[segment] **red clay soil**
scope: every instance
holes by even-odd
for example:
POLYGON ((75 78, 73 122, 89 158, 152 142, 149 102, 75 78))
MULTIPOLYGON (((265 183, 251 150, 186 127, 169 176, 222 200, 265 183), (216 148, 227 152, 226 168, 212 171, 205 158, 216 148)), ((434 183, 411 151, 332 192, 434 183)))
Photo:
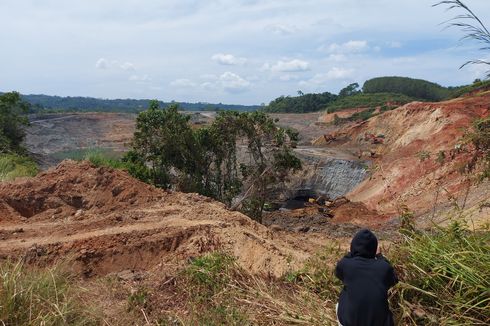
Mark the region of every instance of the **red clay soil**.
MULTIPOLYGON (((346 146, 357 146, 368 153, 376 153, 372 168, 372 177, 366 180, 347 196, 350 200, 364 203, 370 209, 389 214, 396 214, 401 204, 405 204, 417 214, 425 213, 444 202, 448 203, 451 198, 458 198, 466 193, 468 183, 458 170, 471 157, 472 147, 463 145, 462 136, 475 119, 490 116, 490 92, 438 103, 428 103, 414 102, 384 113, 349 128, 346 132, 351 140, 346 146), (384 143, 375 145, 363 139, 366 133, 384 136, 384 143), (445 156, 444 161, 438 162, 437 157, 443 151, 445 156)), ((488 211, 479 211, 475 210, 481 200, 490 199, 490 187, 486 183, 475 189, 470 189, 470 197, 475 199, 466 203, 478 216, 487 220, 490 215, 488 211)))
POLYGON ((167 273, 186 263, 188 259, 216 250, 224 250, 234 255, 241 266, 253 273, 280 276, 292 267, 297 267, 321 246, 326 244, 325 239, 318 237, 310 239, 305 235, 295 235, 285 232, 275 232, 257 223, 240 213, 227 210, 222 204, 200 195, 165 192, 133 179, 125 172, 102 167, 98 168, 87 162, 64 161, 59 166, 30 179, 9 183, 0 184, 0 259, 24 257, 28 263, 49 264, 59 260, 71 260, 74 270, 88 277, 126 270, 149 270, 167 273))

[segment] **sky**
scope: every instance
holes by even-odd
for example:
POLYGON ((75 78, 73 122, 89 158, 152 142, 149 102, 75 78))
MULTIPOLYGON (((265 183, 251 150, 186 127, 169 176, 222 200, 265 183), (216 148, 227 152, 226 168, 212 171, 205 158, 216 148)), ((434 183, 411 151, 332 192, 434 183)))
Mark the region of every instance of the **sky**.
MULTIPOLYGON (((445 29, 441 23, 462 12, 431 6, 435 0, 84 0, 0 0, 0 91, 16 90, 24 94, 41 94, 65 96, 88 96, 102 98, 126 98, 172 100, 176 101, 245 104, 266 104, 280 95, 295 95, 299 92, 337 92, 348 84, 380 76, 405 76, 430 80, 445 86, 452 86, 471 83, 475 78, 484 78, 484 66, 469 66, 460 70, 458 66, 471 59, 490 59, 490 54, 479 51, 479 44, 469 41, 461 42, 462 32, 457 29, 445 29)), ((464 0, 466 4, 490 27, 490 0, 464 0)))

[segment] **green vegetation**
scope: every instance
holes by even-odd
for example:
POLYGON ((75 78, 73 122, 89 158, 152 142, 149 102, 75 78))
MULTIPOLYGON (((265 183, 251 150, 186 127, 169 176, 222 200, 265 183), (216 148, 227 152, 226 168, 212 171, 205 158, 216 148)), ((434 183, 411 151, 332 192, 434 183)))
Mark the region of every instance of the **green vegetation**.
POLYGON ((156 319, 158 325, 288 325, 292 324, 315 325, 328 325, 335 321, 333 307, 327 310, 321 297, 303 287, 282 279, 253 276, 239 266, 233 257, 227 253, 219 252, 214 252, 194 259, 181 271, 173 279, 174 286, 168 285, 173 296, 169 299, 175 302, 163 317, 153 306, 158 304, 158 293, 150 293, 148 304, 145 311, 151 324, 156 319))
POLYGON ((21 156, 14 154, 0 154, 0 182, 13 180, 19 177, 30 177, 35 176, 38 172, 38 168, 36 163, 31 159, 27 157, 21 156))
MULTIPOLYGON (((31 112, 120 112, 135 113, 143 111, 149 106, 151 100, 119 99, 102 99, 87 97, 66 97, 42 95, 22 95, 22 99, 32 105, 31 112)), ((199 111, 231 110, 244 111, 255 111, 261 107, 256 105, 247 106, 243 105, 224 104, 220 103, 216 104, 207 103, 165 102, 159 101, 159 105, 164 107, 173 104, 179 104, 182 110, 199 111)))
POLYGON ((394 108, 407 103, 414 101, 415 99, 402 94, 384 93, 370 94, 360 93, 354 95, 341 98, 329 104, 326 108, 327 112, 331 113, 351 108, 369 108, 384 107, 385 109, 394 108))
POLYGON ((485 91, 489 91, 490 89, 490 80, 485 81, 477 80, 479 79, 475 80, 473 84, 463 87, 460 88, 454 92, 453 91, 452 97, 455 98, 463 96, 469 94, 477 92, 485 91))
POLYGON ((232 207, 232 200, 244 191, 244 195, 233 208, 238 208, 260 222, 264 206, 274 189, 286 179, 290 172, 301 168, 301 161, 291 152, 291 144, 297 140, 297 133, 277 127, 272 119, 262 112, 241 113, 232 111, 220 112, 213 123, 209 126, 194 130, 189 124, 189 116, 178 112, 178 106, 173 105, 161 110, 157 101, 150 103, 150 108, 138 115, 136 128, 131 151, 122 159, 127 163, 131 163, 130 173, 143 180, 149 181, 156 186, 166 188, 172 187, 185 192, 197 192, 221 201, 232 207), (238 141, 243 143, 247 150, 248 161, 238 162, 238 141))
POLYGON ((66 159, 76 160, 78 161, 85 160, 92 156, 97 155, 104 157, 104 158, 116 160, 120 158, 122 154, 116 152, 109 148, 95 147, 91 147, 89 148, 83 148, 72 150, 62 151, 52 154, 52 157, 59 161, 66 159))
POLYGON ((490 285, 490 234, 487 230, 474 232, 467 230, 459 223, 454 223, 447 229, 440 229, 432 233, 418 232, 409 233, 398 247, 392 251, 394 255, 393 260, 401 279, 402 283, 395 288, 395 292, 392 298, 392 303, 398 307, 397 311, 400 325, 487 325, 490 321, 490 297, 488 292, 490 285))
POLYGON ((375 78, 366 81, 363 86, 363 92, 367 94, 380 93, 392 93, 401 94, 413 98, 431 101, 440 101, 450 97, 452 89, 440 86, 440 85, 427 81, 419 79, 414 79, 406 77, 381 77, 375 78))
POLYGON ((3 262, 0 266, 0 324, 6 325, 99 325, 102 321, 97 315, 92 307, 87 306, 86 301, 81 298, 82 290, 73 284, 73 279, 59 267, 55 267, 48 269, 38 269, 25 266, 21 263, 3 262))
POLYGON ((430 158, 431 154, 429 151, 423 150, 418 152, 416 153, 418 154, 416 154, 420 161, 421 162, 428 160, 430 158))
POLYGON ((24 128, 29 125, 26 113, 28 112, 29 108, 28 104, 21 100, 20 94, 16 92, 11 92, 0 95, 0 153, 11 153, 24 154, 25 150, 21 144, 25 137, 25 132, 24 128))
POLYGON ((16 92, 13 92, 0 95, 0 181, 8 181, 13 180, 18 177, 26 177, 35 175, 38 171, 36 163, 32 159, 25 157, 26 151, 22 144, 25 137, 25 127, 29 124, 26 114, 29 109, 29 105, 21 100, 20 94, 16 92))
POLYGON ((465 144, 470 144, 474 147, 473 156, 465 165, 465 171, 469 173, 476 173, 479 180, 490 179, 490 117, 474 121, 472 130, 468 131, 464 137, 465 144))
POLYGON ((302 113, 313 112, 323 110, 326 106, 337 98, 337 96, 328 92, 317 94, 302 94, 296 97, 286 96, 282 96, 270 102, 270 104, 263 109, 267 112, 294 113, 302 113))

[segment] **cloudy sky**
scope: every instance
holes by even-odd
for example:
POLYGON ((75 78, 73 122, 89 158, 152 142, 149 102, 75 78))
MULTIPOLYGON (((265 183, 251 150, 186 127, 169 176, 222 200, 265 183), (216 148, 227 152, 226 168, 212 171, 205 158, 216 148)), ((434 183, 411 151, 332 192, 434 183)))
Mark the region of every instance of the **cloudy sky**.
MULTIPOLYGON (((362 82, 375 76, 396 75, 427 79, 447 86, 468 83, 484 75, 482 67, 473 66, 458 71, 459 66, 467 60, 485 57, 474 42, 459 42, 461 31, 454 29, 443 30, 440 23, 454 16, 458 12, 447 12, 441 7, 431 8, 435 0, 116 0, 0 0, 0 91, 16 90, 26 94, 43 94, 66 96, 90 96, 104 98, 157 98, 163 100, 216 102, 246 104, 266 103, 281 95, 294 95, 299 90, 306 92, 336 92, 351 82, 362 82)), ((464 0, 468 5, 490 26, 490 0, 464 0)))

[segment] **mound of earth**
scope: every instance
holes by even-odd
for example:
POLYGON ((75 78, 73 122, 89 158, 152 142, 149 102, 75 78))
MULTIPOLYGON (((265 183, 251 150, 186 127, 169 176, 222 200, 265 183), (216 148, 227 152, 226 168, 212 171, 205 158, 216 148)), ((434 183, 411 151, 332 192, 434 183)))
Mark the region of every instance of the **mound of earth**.
POLYGON ((8 183, 0 184, 0 206, 4 212, 0 217, 0 222, 10 221, 15 222, 25 219, 38 221, 60 219, 70 216, 101 214, 128 209, 129 207, 156 201, 163 197, 163 193, 157 191, 152 187, 136 180, 124 172, 102 167, 96 170, 89 162, 78 163, 71 161, 65 161, 54 169, 41 173, 34 179, 29 179, 14 183, 8 183))
POLYGON ((192 258, 210 251, 223 250, 235 255, 240 266, 254 273, 280 276, 293 267, 297 267, 325 242, 319 238, 311 239, 282 232, 274 232, 239 213, 227 210, 224 205, 199 195, 163 191, 135 180, 125 172, 102 167, 98 168, 87 162, 64 161, 60 165, 41 174, 34 178, 0 185, 0 259, 23 257, 28 263, 49 264, 61 259, 69 258, 75 270, 87 276, 101 275, 128 270, 141 270, 170 273, 192 258))
MULTIPOLYGON (((404 204, 417 214, 432 212, 433 208, 441 208, 442 203, 452 203, 454 198, 464 197, 465 208, 471 210, 477 218, 490 215, 486 210, 477 209, 481 202, 490 199, 490 188, 488 183, 480 185, 478 189, 470 188, 465 176, 458 172, 463 164, 468 161, 472 151, 471 147, 463 144, 462 137, 476 119, 490 116, 490 93, 486 92, 469 97, 460 98, 444 102, 432 103, 414 102, 384 113, 344 130, 351 141, 344 146, 357 147, 361 156, 367 154, 374 158, 370 178, 362 183, 347 196, 350 200, 362 202, 370 209, 390 214, 396 214, 400 206, 404 204), (367 137, 375 134, 375 138, 367 137), (469 189, 469 194, 465 195, 469 189)), ((462 206, 463 199, 457 203, 462 206)))

